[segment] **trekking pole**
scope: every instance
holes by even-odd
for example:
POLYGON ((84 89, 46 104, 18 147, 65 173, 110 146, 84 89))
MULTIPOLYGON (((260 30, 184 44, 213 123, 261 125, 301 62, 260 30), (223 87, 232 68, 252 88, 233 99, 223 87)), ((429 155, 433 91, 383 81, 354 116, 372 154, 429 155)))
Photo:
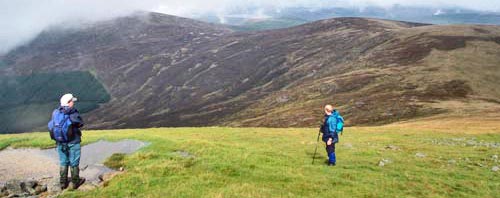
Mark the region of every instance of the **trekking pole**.
POLYGON ((318 133, 316 147, 315 148, 315 152, 314 152, 312 164, 314 164, 315 156, 316 155, 318 146, 320 134, 321 133, 321 129, 318 133))

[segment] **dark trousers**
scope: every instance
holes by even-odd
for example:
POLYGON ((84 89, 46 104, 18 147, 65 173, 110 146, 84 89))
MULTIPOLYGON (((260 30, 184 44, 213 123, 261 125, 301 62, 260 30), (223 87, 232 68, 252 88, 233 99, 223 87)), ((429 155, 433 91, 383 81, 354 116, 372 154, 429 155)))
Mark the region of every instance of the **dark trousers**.
POLYGON ((335 144, 339 141, 338 134, 336 133, 331 133, 329 134, 323 134, 322 140, 325 142, 327 154, 328 154, 329 162, 331 164, 335 164, 336 162, 335 148, 335 144), (326 144, 329 138, 332 138, 332 143, 333 144, 329 145, 326 144))
POLYGON ((332 145, 326 145, 326 148, 327 154, 334 153, 335 151, 335 143, 330 144, 332 145))
POLYGON ((336 164, 336 160, 335 147, 335 143, 330 144, 332 145, 326 145, 326 149, 328 156, 328 160, 329 164, 336 164))

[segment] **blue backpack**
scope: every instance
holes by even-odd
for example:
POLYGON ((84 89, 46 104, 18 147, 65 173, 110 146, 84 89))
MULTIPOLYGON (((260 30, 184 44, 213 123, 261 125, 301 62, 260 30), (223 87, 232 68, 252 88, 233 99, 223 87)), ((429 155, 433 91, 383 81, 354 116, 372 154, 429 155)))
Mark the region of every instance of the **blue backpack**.
POLYGON ((72 135, 70 131, 71 124, 70 115, 66 114, 62 111, 58 109, 55 109, 52 114, 52 118, 48 123, 48 128, 50 133, 51 139, 55 140, 56 142, 60 142, 64 143, 68 142, 72 139, 72 135))
MULTIPOLYGON (((336 132, 340 134, 341 133, 343 132, 344 123, 344 119, 343 118, 340 114, 336 114, 336 124, 337 122, 336 127, 336 132)), ((325 119, 325 123, 320 126, 320 132, 322 133, 326 133, 324 132, 328 130, 326 128, 325 130, 325 125, 326 121, 325 119)))
POLYGON ((341 115, 337 115, 336 117, 337 121, 337 124, 336 129, 337 133, 342 133, 343 131, 344 124, 344 120, 342 116, 341 115))

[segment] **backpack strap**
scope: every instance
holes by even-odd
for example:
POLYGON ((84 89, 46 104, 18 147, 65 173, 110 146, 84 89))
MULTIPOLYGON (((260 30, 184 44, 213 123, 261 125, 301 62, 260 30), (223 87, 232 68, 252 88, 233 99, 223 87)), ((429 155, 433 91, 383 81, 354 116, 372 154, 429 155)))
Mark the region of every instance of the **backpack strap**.
POLYGON ((66 118, 62 120, 59 124, 61 125, 59 126, 63 126, 64 123, 68 120, 70 116, 68 114, 67 118, 65 113, 65 116, 66 118))

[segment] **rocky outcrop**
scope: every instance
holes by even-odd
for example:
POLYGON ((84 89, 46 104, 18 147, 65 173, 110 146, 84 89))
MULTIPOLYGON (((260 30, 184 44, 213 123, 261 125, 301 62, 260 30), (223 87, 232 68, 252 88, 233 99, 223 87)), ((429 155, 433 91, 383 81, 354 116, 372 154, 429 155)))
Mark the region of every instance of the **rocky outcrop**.
POLYGON ((32 180, 21 181, 19 180, 11 180, 2 185, 0 185, 0 197, 30 197, 34 196, 39 195, 47 191, 47 184, 44 184, 38 181, 32 180))
MULTIPOLYGON (((0 197, 37 197, 41 196, 46 197, 46 196, 55 197, 63 192, 59 183, 58 178, 46 178, 38 180, 11 180, 5 183, 4 184, 0 183, 0 197)), ((106 187, 110 180, 124 172, 124 168, 120 168, 120 171, 115 171, 102 174, 98 176, 99 180, 97 181, 88 181, 77 189, 81 191, 86 191, 93 190, 100 187, 106 187)))

